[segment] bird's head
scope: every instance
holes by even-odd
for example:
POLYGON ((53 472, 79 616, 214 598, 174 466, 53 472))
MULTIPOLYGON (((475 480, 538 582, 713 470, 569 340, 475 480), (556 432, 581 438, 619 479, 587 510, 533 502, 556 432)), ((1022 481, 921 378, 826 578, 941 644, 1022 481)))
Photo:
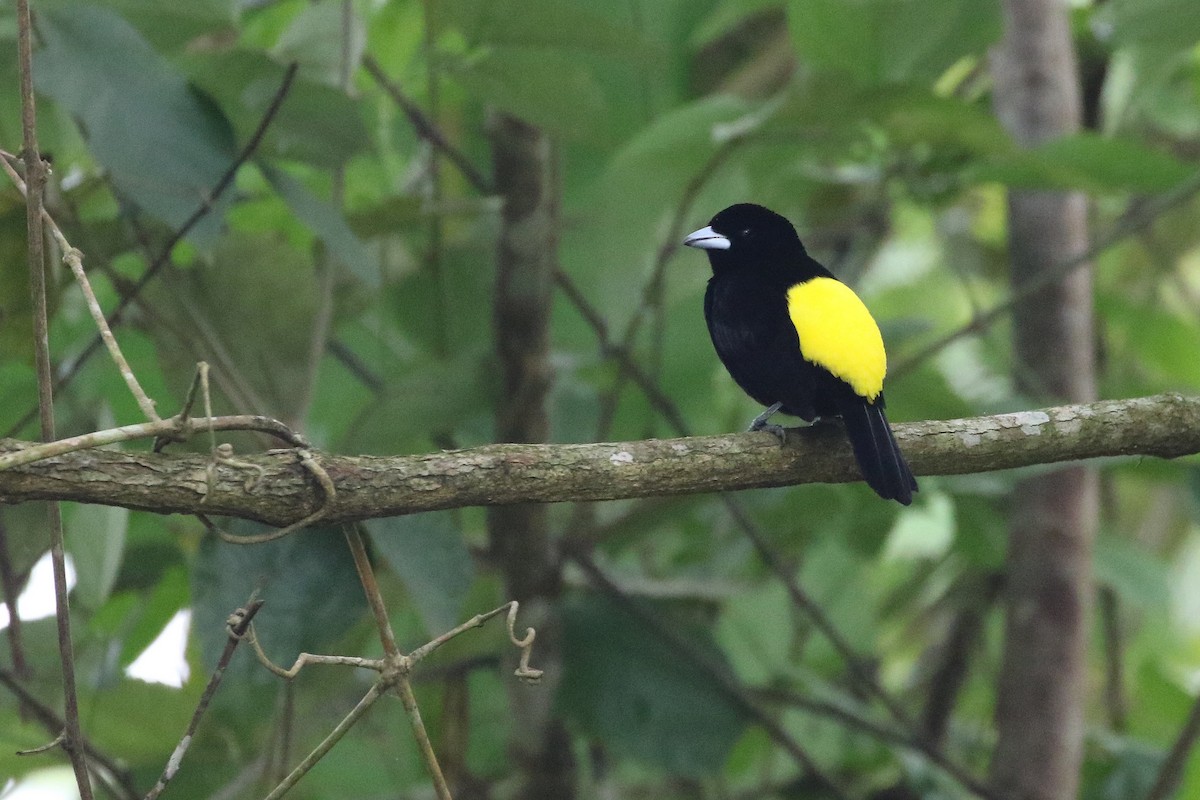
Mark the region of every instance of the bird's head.
POLYGON ((726 208, 713 217, 709 225, 690 234, 683 241, 684 245, 706 250, 714 270, 744 267, 761 269, 793 262, 806 253, 793 226, 786 218, 764 207, 748 203, 741 203, 726 208))

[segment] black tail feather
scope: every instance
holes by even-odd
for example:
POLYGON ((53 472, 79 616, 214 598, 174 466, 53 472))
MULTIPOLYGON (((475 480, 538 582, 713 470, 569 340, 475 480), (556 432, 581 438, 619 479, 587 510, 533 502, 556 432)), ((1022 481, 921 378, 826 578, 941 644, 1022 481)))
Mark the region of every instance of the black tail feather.
POLYGON ((908 506, 912 500, 912 493, 918 490, 917 483, 899 448, 883 410, 882 403, 868 403, 859 396, 842 408, 842 415, 850 442, 865 481, 875 492, 885 499, 895 500, 908 506))

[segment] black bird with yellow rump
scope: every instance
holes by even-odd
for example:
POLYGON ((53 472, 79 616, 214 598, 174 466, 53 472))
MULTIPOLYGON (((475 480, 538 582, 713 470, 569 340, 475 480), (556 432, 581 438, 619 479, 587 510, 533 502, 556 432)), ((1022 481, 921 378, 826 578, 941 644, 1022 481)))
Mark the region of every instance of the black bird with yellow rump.
POLYGON ((808 421, 840 415, 864 479, 879 496, 909 505, 918 485, 896 442, 884 413, 883 383, 887 359, 879 327, 857 295, 808 254, 788 219, 755 204, 736 204, 718 213, 707 226, 688 235, 683 244, 706 250, 713 272, 705 297, 705 317, 717 354, 737 384, 766 410, 753 421, 750 430, 768 430, 783 438, 783 429, 767 421, 779 411, 808 421))

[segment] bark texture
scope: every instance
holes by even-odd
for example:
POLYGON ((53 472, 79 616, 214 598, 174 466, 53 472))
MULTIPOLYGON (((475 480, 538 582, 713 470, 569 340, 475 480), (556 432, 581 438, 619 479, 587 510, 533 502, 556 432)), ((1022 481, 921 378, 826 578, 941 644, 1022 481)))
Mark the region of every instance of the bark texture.
MULTIPOLYGON (((783 486, 817 482, 841 483, 861 480, 850 448, 837 424, 790 430, 786 447, 766 432, 589 444, 504 444, 410 456, 379 457, 314 454, 337 490, 321 524, 333 524, 458 507, 621 499, 783 486)), ((156 454, 92 449, 0 470, 0 504, 60 499, 165 513, 204 514, 242 518, 283 526, 313 513, 322 502, 323 492, 292 450, 238 456, 239 466, 218 464, 211 487, 207 483, 208 457, 195 454, 156 454)), ((1049 408, 994 416, 895 425, 896 435, 916 475, 955 475, 1113 456, 1154 456, 1168 458, 1200 453, 1200 398, 1168 394, 1153 397, 1049 408)), ((0 458, 35 446, 31 443, 0 439, 0 458)))
MULTIPOLYGON (((1014 488, 1007 575, 1005 644, 996 715, 998 739, 991 767, 991 781, 1002 796, 1022 800, 1067 800, 1077 797, 1084 728, 1085 651, 1092 590, 1090 554, 1098 522, 1098 484, 1096 472, 1079 466, 1025 479, 1014 488)), ((1079 130, 1081 114, 1080 86, 1066 3, 1059 0, 1003 0, 1006 33, 993 58, 997 115, 1020 144, 1030 146, 1079 130)), ((1030 397, 1086 403, 1096 395, 1091 268, 1084 266, 1014 308, 1014 372, 1018 388, 1030 397)), ((1077 193, 1017 191, 1009 195, 1009 241, 1013 284, 1016 288, 1088 249, 1086 198, 1077 193)))
MULTIPOLYGON (((547 400, 552 378, 549 322, 559 223, 558 190, 550 141, 539 129, 511 116, 497 112, 489 121, 495 188, 503 201, 502 222, 498 243, 494 303, 495 345, 503 376, 503 392, 496 407, 496 437, 499 442, 526 443, 547 441, 550 427, 547 400)), ((491 507, 487 516, 491 551, 505 577, 508 598, 521 601, 527 623, 538 630, 539 667, 546 671, 541 686, 509 681, 508 688, 512 721, 510 748, 521 771, 522 786, 516 795, 529 800, 570 800, 575 794, 574 759, 567 730, 553 712, 553 700, 561 673, 561 621, 557 612, 561 585, 561 567, 555 542, 550 533, 546 505, 524 504, 491 507)))

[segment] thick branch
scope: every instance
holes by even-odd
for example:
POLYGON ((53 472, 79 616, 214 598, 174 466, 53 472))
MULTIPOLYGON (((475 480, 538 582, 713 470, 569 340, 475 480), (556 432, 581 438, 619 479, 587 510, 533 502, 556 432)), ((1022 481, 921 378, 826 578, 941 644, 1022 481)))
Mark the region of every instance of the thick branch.
MULTIPOLYGON (((597 444, 505 444, 411 456, 382 457, 317 454, 338 492, 323 522, 329 524, 457 507, 536 502, 590 501, 779 486, 817 482, 842 483, 861 479, 840 426, 830 424, 790 431, 787 447, 781 447, 773 436, 755 433, 597 444)), ((897 436, 915 471, 921 475, 965 474, 1100 457, 1144 455, 1172 458, 1200 452, 1200 398, 1166 394, 1153 397, 1065 406, 994 416, 895 425, 897 436)), ((197 455, 92 451, 77 452, 0 472, 0 502, 13 503, 35 500, 70 500, 170 513, 224 515, 285 525, 314 511, 325 497, 292 449, 238 458, 265 470, 247 491, 247 470, 219 464, 206 501, 208 457, 197 455)), ((12 440, 0 440, 0 452, 32 445, 12 440)))

